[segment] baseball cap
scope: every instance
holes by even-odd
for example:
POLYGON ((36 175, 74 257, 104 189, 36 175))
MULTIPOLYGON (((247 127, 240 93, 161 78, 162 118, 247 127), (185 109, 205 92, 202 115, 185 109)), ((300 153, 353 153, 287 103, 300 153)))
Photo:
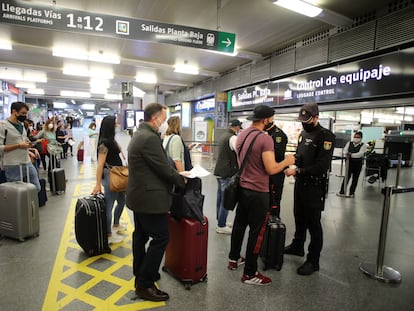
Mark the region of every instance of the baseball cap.
POLYGON ((300 109, 298 119, 298 121, 303 122, 307 122, 313 117, 317 115, 319 115, 319 111, 318 106, 316 103, 310 103, 303 105, 300 109))
POLYGON ((238 126, 240 126, 241 128, 242 123, 241 121, 237 119, 234 119, 230 121, 229 126, 233 127, 238 126))
POLYGON ((259 105, 255 107, 253 111, 253 116, 251 116, 247 117, 247 120, 256 121, 268 118, 274 115, 275 113, 273 109, 267 106, 263 105, 259 105))

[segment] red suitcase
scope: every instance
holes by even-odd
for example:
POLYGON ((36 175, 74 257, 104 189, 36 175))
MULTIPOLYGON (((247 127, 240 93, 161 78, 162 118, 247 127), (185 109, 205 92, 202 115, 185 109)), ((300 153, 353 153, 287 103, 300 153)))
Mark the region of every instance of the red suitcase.
POLYGON ((170 239, 165 252, 165 261, 163 269, 179 280, 184 284, 186 289, 190 289, 192 284, 207 281, 207 256, 208 234, 208 219, 204 215, 205 224, 201 224, 198 220, 183 218, 179 220, 169 217, 168 223, 169 225, 170 239))
POLYGON ((84 149, 78 149, 77 154, 77 159, 79 162, 83 162, 84 158, 84 149))

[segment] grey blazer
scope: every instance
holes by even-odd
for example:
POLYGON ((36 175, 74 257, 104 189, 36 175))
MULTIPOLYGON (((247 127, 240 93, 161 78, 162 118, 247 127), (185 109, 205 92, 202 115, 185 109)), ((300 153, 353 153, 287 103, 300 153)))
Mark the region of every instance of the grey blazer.
POLYGON ((148 124, 144 122, 140 126, 132 138, 128 148, 128 156, 129 174, 126 199, 126 204, 128 208, 136 212, 148 214, 152 214, 167 213, 170 209, 172 198, 171 193, 174 185, 183 190, 185 186, 184 178, 174 169, 170 166, 160 138, 157 132, 148 124))

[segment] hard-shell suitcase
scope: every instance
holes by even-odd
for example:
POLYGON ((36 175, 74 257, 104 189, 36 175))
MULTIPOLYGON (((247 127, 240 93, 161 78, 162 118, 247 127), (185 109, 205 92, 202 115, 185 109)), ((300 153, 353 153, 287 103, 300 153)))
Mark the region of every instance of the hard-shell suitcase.
POLYGON ((204 215, 205 223, 201 224, 198 220, 183 218, 179 220, 169 217, 168 223, 169 227, 170 237, 165 254, 165 261, 163 269, 179 280, 184 284, 186 289, 190 289, 192 284, 207 281, 207 256, 208 234, 208 219, 204 215))
POLYGON ((77 159, 79 162, 83 162, 84 160, 84 149, 78 149, 77 154, 77 159))
MULTIPOLYGON (((0 235, 24 241, 25 238, 33 236, 39 236, 39 212, 38 193, 36 187, 29 182, 29 178, 27 178, 28 182, 17 181, 0 184, 0 235)), ((22 167, 20 167, 20 172, 22 177, 22 167)), ((29 176, 27 165, 27 176, 29 176)))
POLYGON ((40 192, 38 192, 39 207, 41 207, 45 205, 47 201, 46 184, 46 180, 44 179, 39 179, 39 181, 41 188, 40 192))
POLYGON ((55 163, 56 165, 56 156, 52 156, 52 161, 51 159, 52 167, 50 174, 49 172, 49 177, 50 189, 53 195, 54 194, 59 194, 66 191, 66 181, 65 172, 63 168, 56 168, 55 163))
POLYGON ((281 269, 283 264, 284 250, 286 230, 285 226, 276 215, 270 215, 269 218, 264 235, 262 245, 260 251, 260 256, 264 264, 264 270, 271 268, 275 268, 279 272, 281 269))
POLYGON ((78 199, 76 204, 75 219, 75 235, 78 243, 88 256, 94 256, 105 253, 110 253, 111 251, 108 242, 108 238, 106 222, 106 209, 103 194, 99 194, 94 196, 88 196, 78 199))

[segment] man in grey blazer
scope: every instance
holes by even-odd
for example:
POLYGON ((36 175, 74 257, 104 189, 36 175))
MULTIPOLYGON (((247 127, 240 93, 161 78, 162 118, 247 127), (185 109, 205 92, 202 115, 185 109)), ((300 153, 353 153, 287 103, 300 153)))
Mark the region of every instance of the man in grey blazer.
POLYGON ((133 272, 135 276, 135 292, 139 298, 152 301, 164 301, 169 299, 169 295, 156 287, 154 283, 159 279, 159 268, 169 239, 169 235, 167 219, 172 199, 171 195, 174 185, 182 190, 185 186, 185 179, 174 169, 170 166, 158 132, 160 126, 166 121, 166 107, 157 103, 153 103, 146 106, 144 110, 144 120, 132 138, 128 148, 129 177, 126 200, 126 206, 134 212, 135 230, 133 234, 133 272), (145 244, 152 239, 147 249, 145 244))

